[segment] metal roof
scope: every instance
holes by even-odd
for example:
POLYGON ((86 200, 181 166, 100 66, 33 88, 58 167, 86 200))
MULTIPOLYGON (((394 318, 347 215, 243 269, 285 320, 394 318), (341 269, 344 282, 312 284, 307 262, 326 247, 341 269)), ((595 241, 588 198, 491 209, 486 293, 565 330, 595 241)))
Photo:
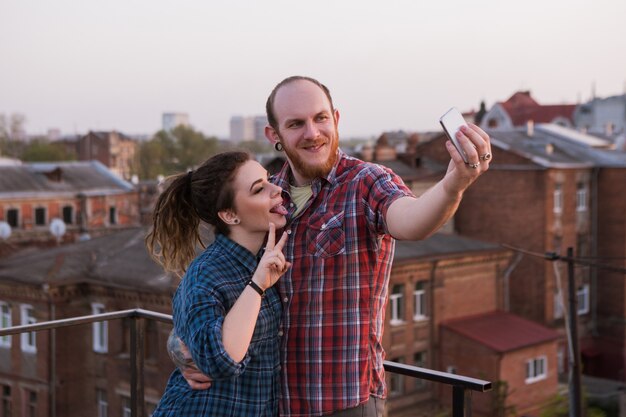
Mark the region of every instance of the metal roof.
POLYGON ((0 197, 23 197, 35 195, 40 196, 48 194, 57 195, 65 193, 75 194, 81 192, 87 194, 96 192, 101 194, 133 191, 133 185, 117 176, 99 161, 82 161, 80 162, 63 162, 25 163, 21 165, 0 165, 0 197))
POLYGON ((396 246, 394 258, 394 264, 398 264, 404 261, 409 261, 420 258, 429 258, 471 253, 472 252, 495 251, 507 251, 499 245, 494 243, 486 242, 453 234, 437 233, 426 239, 419 241, 396 241, 396 246))
POLYGON ((178 279, 166 273, 148 254, 144 241, 147 232, 146 228, 131 228, 88 240, 60 246, 48 249, 32 248, 0 261, 0 280, 6 282, 15 282, 38 285, 46 283, 53 284, 71 284, 85 282, 100 283, 107 286, 144 290, 161 293, 169 291, 178 279))
MULTIPOLYGON (((583 134, 575 130, 550 124, 539 124, 534 126, 532 134, 529 133, 527 128, 519 128, 504 130, 493 129, 487 131, 491 138, 492 146, 511 152, 528 159, 538 165, 547 168, 615 167, 626 167, 626 152, 613 148, 603 139, 583 134)), ((494 170, 498 168, 497 161, 492 166, 494 170)))

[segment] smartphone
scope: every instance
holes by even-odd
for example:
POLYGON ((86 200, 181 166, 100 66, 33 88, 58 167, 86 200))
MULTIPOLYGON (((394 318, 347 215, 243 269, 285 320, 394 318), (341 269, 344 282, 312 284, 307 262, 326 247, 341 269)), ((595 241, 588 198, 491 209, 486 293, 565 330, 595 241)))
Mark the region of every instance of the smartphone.
POLYGON ((453 107, 444 114, 439 120, 442 127, 448 137, 454 145, 462 157, 465 163, 468 163, 468 158, 465 152, 461 147, 456 137, 456 134, 462 126, 468 126, 459 110, 453 107))

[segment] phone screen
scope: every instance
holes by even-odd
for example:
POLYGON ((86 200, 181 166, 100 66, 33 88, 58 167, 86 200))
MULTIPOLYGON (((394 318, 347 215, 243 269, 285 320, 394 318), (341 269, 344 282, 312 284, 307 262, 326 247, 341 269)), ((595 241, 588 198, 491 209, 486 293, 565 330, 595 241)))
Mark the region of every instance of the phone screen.
POLYGON ((449 110, 440 118, 440 122, 446 134, 462 157, 465 163, 468 163, 468 159, 466 154, 461 147, 456 137, 456 134, 462 126, 467 125, 461 113, 454 107, 449 110))

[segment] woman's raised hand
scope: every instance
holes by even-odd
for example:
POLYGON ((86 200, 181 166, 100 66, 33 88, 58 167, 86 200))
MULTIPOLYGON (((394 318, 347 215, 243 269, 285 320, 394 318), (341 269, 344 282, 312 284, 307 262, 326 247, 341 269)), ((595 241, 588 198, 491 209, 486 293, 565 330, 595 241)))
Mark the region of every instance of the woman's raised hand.
POLYGON ((278 280, 288 269, 292 264, 287 262, 282 250, 287 240, 289 234, 286 232, 283 233, 279 241, 275 243, 275 223, 269 223, 269 231, 265 251, 261 259, 252 280, 264 290, 268 289, 275 284, 278 280))

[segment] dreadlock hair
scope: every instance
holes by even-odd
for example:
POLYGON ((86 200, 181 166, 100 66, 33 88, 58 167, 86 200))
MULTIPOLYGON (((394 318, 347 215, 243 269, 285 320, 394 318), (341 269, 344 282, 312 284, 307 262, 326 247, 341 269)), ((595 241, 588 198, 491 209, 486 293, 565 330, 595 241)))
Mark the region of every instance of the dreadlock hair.
POLYGON ((218 154, 210 158, 194 171, 170 176, 165 181, 168 185, 158 198, 154 209, 152 227, 145 240, 149 254, 168 271, 182 276, 188 265, 195 257, 197 244, 205 246, 201 238, 199 229, 201 221, 213 226, 216 234, 230 235, 230 227, 219 218, 218 213, 223 210, 234 209, 234 197, 233 180, 239 167, 253 158, 249 153, 242 151, 232 151, 218 154))

